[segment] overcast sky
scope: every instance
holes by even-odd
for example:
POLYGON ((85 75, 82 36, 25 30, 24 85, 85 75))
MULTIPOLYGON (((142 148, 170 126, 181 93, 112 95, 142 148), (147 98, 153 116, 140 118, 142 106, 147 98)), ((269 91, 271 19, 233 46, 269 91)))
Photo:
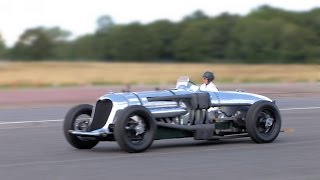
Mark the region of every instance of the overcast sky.
POLYGON ((71 31, 73 36, 77 36, 88 33, 92 33, 96 28, 96 19, 102 15, 110 15, 116 23, 129 23, 134 21, 138 21, 144 23, 148 23, 160 19, 169 19, 173 21, 179 21, 185 16, 199 9, 211 16, 217 15, 223 12, 227 12, 245 15, 253 9, 265 4, 289 10, 300 11, 305 11, 316 7, 320 7, 320 0, 1 0, 0 5, 0 32, 7 45, 11 45, 15 42, 25 29, 33 27, 44 26, 48 27, 59 26, 64 29, 71 31))

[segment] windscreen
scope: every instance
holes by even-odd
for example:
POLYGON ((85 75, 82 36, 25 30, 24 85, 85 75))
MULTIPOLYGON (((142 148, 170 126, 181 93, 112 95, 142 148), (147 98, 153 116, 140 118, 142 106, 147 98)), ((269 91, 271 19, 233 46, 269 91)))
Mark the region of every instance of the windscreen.
POLYGON ((189 77, 185 76, 181 76, 183 77, 179 77, 176 84, 176 89, 184 89, 189 91, 196 92, 199 90, 199 86, 198 86, 194 83, 190 81, 189 77))

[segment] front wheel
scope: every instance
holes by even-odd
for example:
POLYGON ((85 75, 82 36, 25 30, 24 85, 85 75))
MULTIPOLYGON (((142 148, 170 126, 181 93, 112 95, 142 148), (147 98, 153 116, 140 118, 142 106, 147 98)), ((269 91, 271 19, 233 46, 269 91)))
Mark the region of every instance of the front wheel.
POLYGON ((117 142, 122 149, 128 152, 133 153, 143 152, 150 147, 154 139, 155 133, 157 128, 156 123, 152 115, 149 110, 142 106, 129 106, 123 110, 119 117, 115 123, 114 132, 114 136, 117 142))
POLYGON ((246 128, 249 135, 252 140, 257 143, 268 143, 274 141, 277 137, 280 132, 281 126, 281 117, 279 111, 279 110, 275 104, 271 102, 267 101, 259 101, 255 103, 249 108, 249 109, 247 113, 246 120, 246 128))
POLYGON ((87 130, 92 112, 93 106, 88 104, 81 104, 70 109, 65 118, 63 126, 64 136, 65 134, 66 139, 69 143, 71 145, 76 148, 81 149, 90 149, 97 145, 99 141, 95 139, 92 139, 80 137, 69 133, 69 130, 83 131, 84 132, 87 130))

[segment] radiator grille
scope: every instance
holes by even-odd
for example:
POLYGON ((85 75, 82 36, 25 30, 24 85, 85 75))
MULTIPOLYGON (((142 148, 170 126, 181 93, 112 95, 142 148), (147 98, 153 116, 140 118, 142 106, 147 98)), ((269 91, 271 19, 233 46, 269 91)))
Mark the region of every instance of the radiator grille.
POLYGON ((88 131, 91 131, 102 128, 106 123, 110 114, 110 113, 112 109, 113 104, 112 104, 111 100, 99 100, 96 105, 95 108, 93 119, 91 123, 89 129, 88 127, 88 131))

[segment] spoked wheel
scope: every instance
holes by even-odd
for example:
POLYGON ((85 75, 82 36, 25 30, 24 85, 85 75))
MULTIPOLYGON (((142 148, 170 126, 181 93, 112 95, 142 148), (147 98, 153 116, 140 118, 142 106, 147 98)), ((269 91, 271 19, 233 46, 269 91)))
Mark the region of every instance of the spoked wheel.
POLYGON ((87 130, 92 112, 93 107, 90 105, 86 104, 82 104, 74 107, 70 109, 65 118, 64 122, 63 131, 64 129, 64 134, 69 144, 76 148, 81 149, 90 149, 97 145, 99 141, 95 139, 89 138, 85 138, 78 136, 69 133, 69 130, 73 130, 85 132, 87 130))
POLYGON ((280 132, 281 126, 281 117, 279 111, 277 107, 274 103, 267 101, 259 101, 255 103, 254 103, 249 109, 247 113, 246 124, 246 128, 248 132, 249 135, 254 142, 261 143, 268 143, 274 141, 277 137, 280 132))
POLYGON ((154 119, 152 115, 149 110, 142 106, 129 106, 123 110, 121 114, 115 124, 114 133, 115 138, 120 147, 124 150, 131 153, 133 152, 135 153, 144 151, 150 147, 153 141, 156 130, 156 124, 154 119))

